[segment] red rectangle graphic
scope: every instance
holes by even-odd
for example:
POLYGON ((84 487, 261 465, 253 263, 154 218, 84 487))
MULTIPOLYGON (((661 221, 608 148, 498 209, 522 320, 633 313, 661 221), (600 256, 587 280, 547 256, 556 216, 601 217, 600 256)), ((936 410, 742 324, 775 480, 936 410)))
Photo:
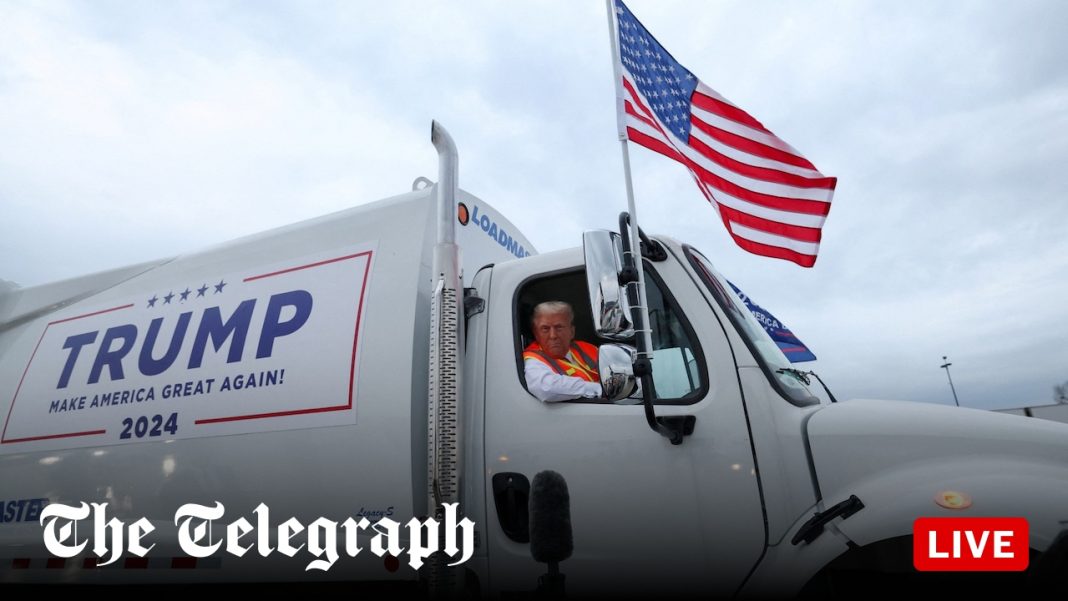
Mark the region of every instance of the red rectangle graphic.
POLYGON ((918 518, 913 525, 914 566, 920 571, 1024 571, 1029 565, 1029 527, 1026 519, 1017 517, 983 517, 969 518, 918 518))

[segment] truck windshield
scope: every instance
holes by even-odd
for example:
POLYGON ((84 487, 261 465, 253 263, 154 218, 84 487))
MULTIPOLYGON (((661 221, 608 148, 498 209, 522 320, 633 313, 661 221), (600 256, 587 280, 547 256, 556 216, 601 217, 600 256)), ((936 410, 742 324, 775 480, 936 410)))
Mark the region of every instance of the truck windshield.
POLYGON ((723 278, 712 266, 710 261, 695 249, 687 247, 686 252, 695 270, 744 338, 777 388, 792 402, 799 405, 819 404, 819 400, 798 377, 782 370, 792 369, 791 365, 775 343, 723 278))

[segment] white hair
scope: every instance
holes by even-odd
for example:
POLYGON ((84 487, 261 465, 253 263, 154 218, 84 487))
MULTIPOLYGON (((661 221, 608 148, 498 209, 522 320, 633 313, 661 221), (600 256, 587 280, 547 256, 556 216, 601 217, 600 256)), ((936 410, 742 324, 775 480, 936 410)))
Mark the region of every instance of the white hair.
POLYGON ((561 301, 548 301, 537 304, 533 311, 531 319, 532 324, 540 315, 552 315, 560 313, 566 313, 569 319, 569 323, 573 324, 574 314, 571 304, 561 301))

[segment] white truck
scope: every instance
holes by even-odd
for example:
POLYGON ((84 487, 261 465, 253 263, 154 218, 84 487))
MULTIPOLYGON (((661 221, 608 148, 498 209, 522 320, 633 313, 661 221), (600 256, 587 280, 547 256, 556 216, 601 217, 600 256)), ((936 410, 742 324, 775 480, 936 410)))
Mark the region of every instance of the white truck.
POLYGON ((945 406, 885 401, 822 402, 788 363, 703 254, 683 243, 660 236, 642 242, 651 331, 652 374, 642 376, 641 399, 627 398, 633 387, 630 310, 624 290, 633 290, 628 231, 588 233, 582 248, 539 254, 517 228, 483 201, 457 189, 457 154, 449 136, 435 124, 432 136, 442 158, 438 182, 398 196, 180 256, 25 289, 8 289, 0 298, 0 582, 147 583, 330 581, 414 581, 422 576, 392 554, 343 557, 328 569, 305 569, 313 546, 276 528, 280 520, 440 517, 442 503, 454 503, 476 525, 473 556, 458 568, 467 590, 494 597, 533 590, 547 567, 531 558, 532 503, 570 519, 572 546, 557 540, 567 593, 641 592, 760 596, 912 582, 912 528, 916 517, 1011 516, 1028 520, 1031 569, 1015 586, 1035 573, 1065 577, 1068 516, 1068 425, 945 406), (566 300, 575 307, 578 338, 602 344, 600 366, 607 398, 542 404, 525 389, 521 351, 529 343, 531 307, 543 300, 566 300), (71 539, 91 542, 76 558, 56 558, 43 547, 41 515, 52 504, 106 503, 108 515, 129 524, 142 517, 154 527, 151 553, 102 565, 89 521, 71 539), (254 523, 271 549, 290 535, 300 556, 258 553, 191 558, 177 545, 175 511, 187 503, 225 506, 226 514, 203 540, 221 540, 234 533, 222 527, 241 516, 254 523), (570 496, 536 499, 529 482, 545 469, 558 473, 570 496))

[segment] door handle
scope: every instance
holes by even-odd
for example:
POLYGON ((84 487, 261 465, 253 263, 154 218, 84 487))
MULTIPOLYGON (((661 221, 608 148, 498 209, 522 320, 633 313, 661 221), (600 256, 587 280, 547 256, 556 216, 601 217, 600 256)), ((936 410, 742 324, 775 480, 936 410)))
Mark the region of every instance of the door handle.
POLYGON ((521 543, 529 543, 529 510, 528 505, 530 490, 529 480, 522 474, 512 472, 496 473, 492 479, 493 493, 498 517, 502 530, 511 540, 521 543))

